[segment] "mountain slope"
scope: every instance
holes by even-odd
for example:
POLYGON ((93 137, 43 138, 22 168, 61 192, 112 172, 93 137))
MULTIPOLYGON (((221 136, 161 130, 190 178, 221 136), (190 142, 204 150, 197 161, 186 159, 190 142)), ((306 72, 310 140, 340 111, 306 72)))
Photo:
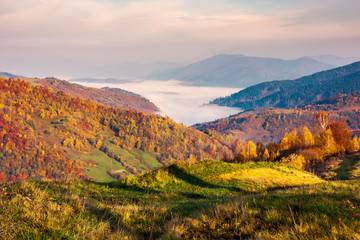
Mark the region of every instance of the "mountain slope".
POLYGON ((18 75, 17 75, 6 72, 0 72, 0 78, 18 78, 23 77, 18 75))
POLYGON ((87 176, 99 180, 108 181, 121 175, 134 174, 157 167, 171 164, 177 161, 199 160, 203 158, 211 158, 220 159, 225 156, 232 158, 233 154, 230 148, 233 140, 219 134, 205 134, 196 130, 174 122, 167 118, 135 111, 112 108, 70 96, 61 91, 57 92, 41 86, 31 86, 28 82, 12 79, 0 79, 0 181, 31 179, 62 179, 70 176, 77 177, 87 176))
POLYGON ((66 81, 53 78, 46 78, 44 79, 23 79, 31 83, 49 88, 55 91, 62 91, 75 97, 78 97, 85 100, 89 99, 95 102, 111 107, 119 108, 124 109, 130 109, 147 113, 154 113, 160 110, 152 103, 148 100, 141 96, 124 90, 111 88, 106 88, 100 89, 88 87, 83 86, 78 84, 72 83, 66 81))
POLYGON ((275 81, 258 84, 247 88, 224 98, 216 99, 210 103, 226 106, 240 107, 244 109, 248 109, 256 107, 281 107, 285 108, 294 107, 302 104, 306 104, 328 98, 338 94, 349 94, 360 90, 360 61, 352 64, 342 67, 320 72, 312 75, 293 80, 275 81))
POLYGON ((148 78, 155 79, 173 79, 180 80, 193 85, 208 86, 237 87, 242 88, 262 82, 278 79, 292 79, 317 72, 322 70, 326 70, 335 67, 334 65, 330 65, 319 62, 312 59, 306 59, 286 60, 271 58, 250 57, 242 55, 224 55, 218 55, 184 67, 169 71, 154 73, 148 76, 148 78))
POLYGON ((235 137, 246 141, 250 140, 255 141, 261 140, 264 142, 278 142, 284 136, 285 132, 290 132, 295 128, 300 131, 305 125, 312 130, 314 117, 318 111, 324 111, 328 112, 332 120, 340 120, 345 121, 352 131, 358 133, 360 132, 360 92, 346 95, 339 95, 320 101, 311 104, 303 105, 293 109, 273 108, 258 108, 246 111, 229 117, 206 123, 202 123, 194 125, 199 131, 205 131, 208 129, 215 130, 225 134, 229 134, 235 137))

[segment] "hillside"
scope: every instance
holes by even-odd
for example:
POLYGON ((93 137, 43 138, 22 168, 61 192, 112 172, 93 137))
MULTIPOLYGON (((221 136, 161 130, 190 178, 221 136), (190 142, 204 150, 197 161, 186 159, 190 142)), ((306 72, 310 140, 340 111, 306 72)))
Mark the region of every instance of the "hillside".
POLYGON ((286 60, 271 58, 250 57, 243 55, 227 55, 223 54, 214 56, 178 69, 154 73, 149 75, 148 78, 164 80, 173 79, 180 80, 192 85, 205 86, 218 86, 225 87, 242 88, 263 82, 270 81, 276 79, 280 80, 285 79, 293 79, 310 74, 335 67, 334 65, 330 65, 319 62, 312 59, 306 59, 286 60))
POLYGON ((327 64, 338 66, 342 66, 350 64, 355 62, 360 61, 360 58, 358 57, 342 57, 326 54, 322 55, 314 56, 307 56, 303 58, 308 58, 313 59, 320 62, 327 64))
POLYGON ((318 111, 327 111, 333 121, 340 120, 345 121, 352 131, 358 133, 360 132, 360 92, 346 95, 339 95, 310 104, 300 106, 296 108, 289 109, 277 108, 258 108, 250 110, 225 118, 210 122, 197 124, 193 126, 202 132, 208 129, 215 130, 222 133, 232 135, 236 138, 241 139, 246 141, 250 140, 255 141, 261 140, 264 142, 277 142, 284 136, 285 132, 291 132, 294 128, 300 131, 305 125, 312 129, 315 116, 318 111))
POLYGON ((297 106, 302 104, 306 104, 325 99, 338 94, 349 94, 360 90, 360 61, 352 64, 326 71, 324 71, 308 76, 293 80, 275 81, 267 82, 252 86, 224 98, 219 98, 212 101, 211 103, 223 106, 229 106, 238 107, 246 110, 257 107, 271 107, 288 108, 297 106))
POLYGON ((156 107, 153 103, 141 96, 124 90, 111 88, 106 88, 100 89, 88 87, 83 86, 78 84, 72 83, 66 81, 53 78, 33 79, 24 78, 23 80, 30 82, 31 84, 38 85, 48 88, 52 88, 52 90, 57 91, 62 91, 75 97, 78 97, 85 100, 89 99, 93 102, 98 103, 111 107, 125 109, 130 109, 147 113, 155 113, 159 111, 158 107, 156 107))
POLYGON ((232 139, 215 133, 204 134, 196 130, 174 122, 167 118, 135 111, 108 107, 68 95, 61 91, 56 92, 49 88, 38 86, 32 86, 28 83, 20 80, 10 79, 0 79, 0 160, 0 171, 1 181, 13 181, 27 179, 59 179, 71 177, 86 177, 104 181, 109 181, 125 175, 138 173, 146 170, 173 163, 177 161, 200 160, 204 158, 210 158, 221 159, 225 157, 233 158, 233 153, 231 149, 232 139))
POLYGON ((0 194, 0 225, 2 236, 8 239, 94 239, 246 239, 293 239, 297 238, 318 239, 336 238, 349 239, 356 239, 360 237, 358 229, 360 217, 359 181, 326 182, 313 175, 285 165, 270 163, 257 163, 233 164, 210 160, 206 160, 195 164, 178 164, 150 172, 144 175, 110 183, 98 183, 86 181, 32 181, 2 184, 0 194))
POLYGON ((0 78, 19 78, 23 76, 16 75, 6 72, 0 72, 0 78))
POLYGON ((135 178, 128 179, 126 183, 142 188, 148 188, 157 191, 169 191, 169 194, 182 195, 195 198, 200 198, 219 197, 258 192, 267 189, 282 187, 320 183, 324 181, 309 173, 288 165, 284 165, 277 163, 258 162, 260 163, 249 162, 245 164, 238 164, 212 160, 204 160, 198 163, 190 164, 178 163, 169 167, 155 170, 135 178))

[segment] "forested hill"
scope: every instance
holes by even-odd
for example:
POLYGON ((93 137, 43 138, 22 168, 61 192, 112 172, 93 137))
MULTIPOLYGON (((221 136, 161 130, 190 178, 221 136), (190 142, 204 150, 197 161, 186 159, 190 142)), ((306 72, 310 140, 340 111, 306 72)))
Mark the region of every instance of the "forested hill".
POLYGON ((69 96, 62 91, 56 91, 40 86, 33 86, 26 82, 20 80, 0 79, 0 181, 9 181, 28 179, 59 179, 71 176, 76 177, 87 177, 104 181, 112 180, 120 175, 135 174, 156 167, 173 163, 177 161, 192 161, 208 158, 222 159, 224 157, 233 158, 231 138, 216 134, 205 134, 166 118, 131 110, 124 110, 108 107, 85 100, 69 96))
POLYGON ((201 131, 205 131, 209 129, 223 133, 232 135, 236 138, 248 141, 249 140, 256 141, 261 140, 264 142, 277 142, 284 136, 285 132, 289 132, 295 129, 299 130, 305 125, 312 129, 315 116, 318 111, 326 111, 329 115, 332 121, 340 120, 346 122, 352 132, 360 134, 360 92, 350 94, 333 96, 327 99, 310 104, 300 106, 292 109, 274 108, 258 108, 246 111, 229 117, 206 123, 196 124, 195 127, 201 131))
POLYGON ((360 90, 360 61, 352 64, 326 71, 321 72, 294 80, 276 81, 263 83, 249 87, 228 97, 215 99, 212 103, 224 106, 230 106, 243 108, 244 110, 256 107, 276 107, 285 108, 294 107, 302 104, 306 104, 325 99, 338 94, 349 94, 360 90))
POLYGON ((114 107, 124 109, 130 109, 139 111, 147 113, 155 113, 159 111, 158 107, 151 102, 147 99, 139 95, 124 90, 112 88, 106 88, 100 89, 88 87, 83 86, 78 84, 72 83, 54 78, 46 78, 42 79, 24 79, 24 80, 36 85, 45 86, 43 87, 51 88, 55 91, 63 91, 72 95, 73 96, 78 97, 85 100, 89 99, 93 101, 110 107, 114 107))

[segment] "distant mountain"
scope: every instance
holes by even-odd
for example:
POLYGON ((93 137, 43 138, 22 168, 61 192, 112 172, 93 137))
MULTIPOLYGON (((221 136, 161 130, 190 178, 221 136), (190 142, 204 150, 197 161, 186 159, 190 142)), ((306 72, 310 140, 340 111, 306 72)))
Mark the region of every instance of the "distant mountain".
POLYGON ((143 78, 150 74, 150 73, 159 71, 167 69, 178 68, 184 65, 180 63, 164 62, 140 63, 134 62, 124 62, 126 63, 115 64, 111 65, 97 66, 81 70, 84 77, 85 73, 88 76, 101 76, 105 78, 113 77, 132 78, 143 78))
POLYGON ((46 78, 44 79, 27 79, 27 81, 49 88, 51 88, 55 91, 61 91, 86 100, 89 99, 93 101, 110 107, 114 107, 124 109, 130 109, 140 111, 147 113, 154 113, 159 111, 159 108, 147 99, 139 95, 124 90, 111 88, 106 88, 100 89, 88 87, 83 86, 78 84, 72 83, 66 81, 53 78, 46 78))
POLYGON ((0 72, 0 78, 19 78, 24 76, 16 75, 6 72, 0 72))
POLYGON ((86 78, 77 78, 69 79, 70 82, 80 82, 97 83, 114 83, 112 84, 126 83, 131 81, 135 81, 133 79, 115 78, 93 78, 90 77, 86 78))
POLYGON ((303 104, 306 104, 325 99, 338 94, 349 94, 360 90, 360 62, 356 62, 356 63, 326 71, 321 72, 294 80, 290 80, 266 82, 252 86, 224 98, 218 98, 211 102, 213 104, 217 104, 223 106, 227 106, 238 107, 246 110, 257 107, 271 107, 288 108, 303 104))
POLYGON ((246 141, 250 140, 254 141, 261 140, 264 142, 278 142, 284 136, 285 132, 290 132, 295 128, 300 131, 305 125, 312 129, 315 116, 318 111, 327 111, 332 120, 340 120, 345 121, 354 133, 360 134, 360 92, 346 95, 339 95, 328 98, 324 100, 290 109, 276 108, 256 108, 225 118, 210 122, 193 125, 200 131, 215 130, 221 133, 232 135, 236 138, 241 139, 246 141))
POLYGON ((323 63, 338 66, 342 66, 350 64, 355 62, 360 61, 360 57, 342 57, 331 55, 321 55, 317 56, 308 56, 303 58, 309 58, 323 63))
POLYGON ((250 57, 243 55, 227 55, 223 54, 214 56, 181 68, 156 72, 146 76, 150 79, 158 79, 162 80, 173 79, 180 80, 192 85, 209 86, 234 87, 238 87, 242 88, 263 82, 278 79, 294 79, 302 76, 311 74, 316 72, 333 68, 336 65, 325 64, 308 58, 304 58, 293 60, 286 60, 271 58, 250 57))

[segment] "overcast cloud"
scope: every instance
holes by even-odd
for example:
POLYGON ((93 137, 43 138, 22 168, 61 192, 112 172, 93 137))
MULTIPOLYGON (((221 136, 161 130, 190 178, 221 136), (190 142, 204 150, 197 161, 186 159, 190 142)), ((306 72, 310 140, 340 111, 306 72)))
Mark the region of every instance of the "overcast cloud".
POLYGON ((306 55, 314 55, 327 53, 343 56, 360 56, 360 5, 358 0, 291 0, 257 0, 253 1, 231 0, 140 0, 134 1, 94 0, 0 0, 0 71, 29 69, 54 68, 58 69, 79 66, 86 66, 112 64, 130 61, 144 62, 165 61, 190 63, 220 53, 239 53, 252 56, 261 56, 287 58, 294 58, 306 55))

